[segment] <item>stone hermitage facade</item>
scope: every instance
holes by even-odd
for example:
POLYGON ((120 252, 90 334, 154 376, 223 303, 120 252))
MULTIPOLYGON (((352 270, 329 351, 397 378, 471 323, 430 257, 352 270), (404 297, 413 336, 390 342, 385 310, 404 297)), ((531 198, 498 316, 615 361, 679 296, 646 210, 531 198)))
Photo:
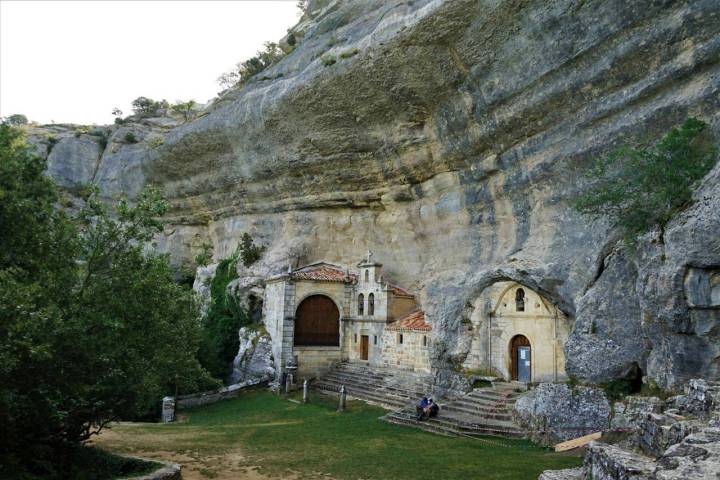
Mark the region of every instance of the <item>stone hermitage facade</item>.
POLYGON ((420 310, 414 296, 405 290, 386 281, 382 275, 382 265, 373 260, 371 251, 353 270, 324 261, 290 270, 285 274, 267 279, 263 312, 266 327, 273 341, 273 354, 276 364, 283 369, 290 363, 297 363, 299 376, 310 377, 320 375, 334 364, 343 361, 364 362, 372 366, 385 366, 428 373, 430 369, 429 355, 431 326, 425 320, 424 312, 420 310))
MULTIPOLYGON (((267 330, 272 338, 272 353, 281 375, 288 364, 297 364, 299 377, 319 376, 336 363, 344 361, 430 374, 431 327, 413 294, 383 279, 382 264, 373 261, 371 252, 352 269, 325 262, 319 262, 289 270, 284 274, 267 279, 263 313, 267 330)), ((500 377, 527 382, 556 381, 566 379, 563 347, 571 326, 562 312, 536 292, 515 282, 496 282, 487 288, 475 302, 475 309, 465 334, 470 350, 462 367, 488 371, 500 377)))

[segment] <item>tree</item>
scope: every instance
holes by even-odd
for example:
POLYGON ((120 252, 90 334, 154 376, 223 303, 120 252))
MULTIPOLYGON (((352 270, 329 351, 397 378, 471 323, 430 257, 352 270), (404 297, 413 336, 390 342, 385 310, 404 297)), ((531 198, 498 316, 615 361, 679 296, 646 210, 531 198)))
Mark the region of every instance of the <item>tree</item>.
POLYGON ((195 100, 190 100, 186 102, 179 101, 170 107, 172 111, 179 114, 183 116, 185 122, 189 121, 193 115, 194 111, 194 108, 196 104, 195 100))
POLYGON ((28 120, 26 116, 21 114, 13 114, 4 119, 3 122, 4 123, 15 126, 24 125, 28 124, 28 120))
POLYGON ((263 49, 259 50, 254 57, 236 64, 236 68, 221 75, 218 79, 219 84, 226 88, 245 84, 250 78, 280 61, 286 54, 278 44, 273 42, 267 42, 263 45, 263 49))
POLYGON ((255 244, 251 236, 246 232, 241 236, 240 253, 244 266, 248 267, 260 259, 265 250, 264 246, 255 245, 255 244))
POLYGON ((686 120, 680 128, 674 128, 654 146, 642 147, 626 145, 615 150, 605 157, 598 159, 586 175, 592 185, 576 198, 573 205, 581 213, 592 216, 609 218, 613 225, 622 231, 626 242, 633 244, 637 236, 655 227, 662 227, 680 210, 688 206, 692 199, 692 192, 699 182, 713 167, 717 159, 717 152, 707 132, 707 124, 694 118, 686 120))
POLYGON ((155 409, 164 394, 215 385, 196 359, 200 338, 197 304, 191 291, 175 283, 167 257, 149 252, 149 242, 163 227, 157 219, 168 208, 155 189, 144 192, 134 205, 122 200, 110 208, 99 201, 96 192, 91 193, 82 212, 72 219, 57 208, 57 189, 44 174, 44 162, 29 154, 18 133, 6 124, 0 128, 0 421, 4 431, 0 438, 0 479, 32 474, 40 478, 62 478, 67 465, 61 465, 65 449, 86 440, 113 420, 134 418, 155 409))
POLYGON ((134 114, 143 117, 148 117, 160 114, 162 109, 168 109, 168 103, 166 100, 156 101, 146 97, 141 96, 132 101, 132 103, 134 114))

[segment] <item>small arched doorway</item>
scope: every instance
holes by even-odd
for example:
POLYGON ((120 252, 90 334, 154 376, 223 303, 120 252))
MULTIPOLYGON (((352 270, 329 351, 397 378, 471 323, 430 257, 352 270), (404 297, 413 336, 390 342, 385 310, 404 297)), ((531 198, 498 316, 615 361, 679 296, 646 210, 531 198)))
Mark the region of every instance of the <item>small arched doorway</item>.
POLYGON ((516 335, 511 339, 510 344, 511 370, 510 371, 512 380, 529 383, 532 377, 531 354, 531 345, 527 337, 523 335, 516 335))
POLYGON ((324 295, 313 295, 306 298, 301 302, 296 311, 294 335, 294 346, 339 346, 339 311, 333 300, 324 295))

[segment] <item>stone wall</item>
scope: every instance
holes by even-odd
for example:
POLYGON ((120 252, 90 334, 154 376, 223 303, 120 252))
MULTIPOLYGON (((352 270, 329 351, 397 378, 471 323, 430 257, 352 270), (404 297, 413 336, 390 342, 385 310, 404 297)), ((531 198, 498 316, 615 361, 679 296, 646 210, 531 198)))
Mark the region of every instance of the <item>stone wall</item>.
POLYGON ((186 395, 178 396, 176 400, 176 410, 187 408, 191 408, 214 403, 224 399, 233 398, 237 396, 246 388, 263 384, 269 382, 270 377, 262 379, 254 379, 242 383, 231 385, 215 390, 186 395))
POLYGON ((383 335, 382 344, 382 352, 383 360, 385 365, 399 369, 408 369, 415 370, 419 372, 430 372, 430 355, 431 341, 430 332, 417 331, 398 329, 386 329, 383 335), (402 343, 399 341, 402 335, 402 343))

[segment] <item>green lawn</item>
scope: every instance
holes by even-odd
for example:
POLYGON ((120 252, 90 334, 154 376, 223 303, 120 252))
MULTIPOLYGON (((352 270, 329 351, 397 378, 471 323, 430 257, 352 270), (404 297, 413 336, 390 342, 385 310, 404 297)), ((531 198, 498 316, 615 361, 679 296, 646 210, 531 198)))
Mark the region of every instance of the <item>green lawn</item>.
MULTIPOLYGON (((427 479, 433 480, 468 479, 490 479, 535 480, 544 469, 577 467, 582 461, 577 457, 557 454, 524 441, 502 439, 504 446, 496 446, 472 439, 444 437, 382 422, 377 419, 386 411, 360 402, 349 402, 347 412, 336 413, 332 398, 314 398, 315 404, 301 405, 275 396, 265 391, 250 391, 238 398, 185 412, 186 422, 171 424, 124 424, 113 427, 112 434, 98 442, 105 447, 118 452, 149 453, 161 450, 197 458, 208 457, 219 458, 232 452, 242 452, 244 465, 259 466, 259 472, 265 475, 278 476, 292 472, 304 478, 316 478, 325 473, 337 479, 427 479)), ((209 467, 205 473, 197 478, 212 478, 221 473, 209 467)))

